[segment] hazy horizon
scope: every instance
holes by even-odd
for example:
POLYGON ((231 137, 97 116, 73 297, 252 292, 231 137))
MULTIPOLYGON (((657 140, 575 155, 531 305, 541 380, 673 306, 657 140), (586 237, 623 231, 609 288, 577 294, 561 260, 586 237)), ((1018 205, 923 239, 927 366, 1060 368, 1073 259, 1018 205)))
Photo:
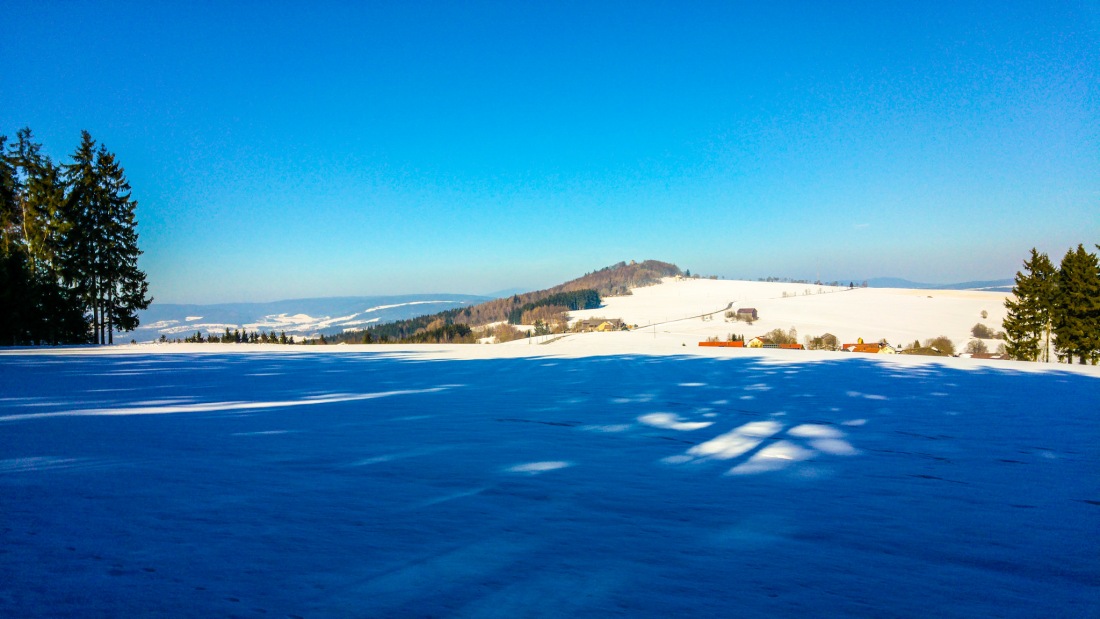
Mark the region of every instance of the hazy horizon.
POLYGON ((1033 246, 1057 261, 1080 242, 1091 248, 1100 223, 1100 8, 1071 0, 998 6, 779 5, 557 4, 544 6, 367 4, 313 6, 283 2, 263 6, 9 3, 1 54, 0 135, 29 126, 53 160, 66 162, 84 130, 118 156, 134 189, 144 270, 157 303, 260 302, 296 298, 450 292, 476 294, 523 287, 544 288, 623 260, 665 259, 695 273, 750 279, 769 275, 815 280, 890 277, 933 283, 1010 279, 1033 246))

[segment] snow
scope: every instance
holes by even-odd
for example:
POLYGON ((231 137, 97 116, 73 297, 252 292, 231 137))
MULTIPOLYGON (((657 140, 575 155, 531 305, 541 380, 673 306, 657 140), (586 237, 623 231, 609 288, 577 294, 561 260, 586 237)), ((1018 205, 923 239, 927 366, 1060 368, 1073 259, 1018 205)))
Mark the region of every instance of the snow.
POLYGON ((147 310, 140 312, 141 323, 137 330, 125 335, 139 342, 154 342, 164 336, 174 340, 183 335, 192 335, 197 331, 207 334, 221 335, 225 329, 285 333, 296 338, 317 337, 321 332, 334 333, 372 324, 408 318, 443 309, 466 306, 484 298, 467 295, 447 295, 452 299, 421 298, 429 295, 406 295, 402 296, 348 297, 290 300, 265 303, 237 303, 200 306, 192 305, 154 304, 147 310))
POLYGON ((426 300, 422 301, 417 301, 394 304, 387 304, 375 306, 364 310, 362 313, 369 313, 393 308, 429 304, 450 304, 454 303, 453 301, 443 300, 426 300))
MULTIPOLYGON (((570 313, 573 320, 597 317, 622 318, 627 324, 645 327, 656 324, 658 330, 678 334, 697 343, 712 335, 723 338, 731 333, 743 334, 749 339, 777 328, 787 330, 795 326, 801 343, 804 337, 831 333, 844 342, 888 340, 892 344, 905 345, 943 335, 949 336, 960 352, 971 339, 970 330, 977 323, 982 323, 998 332, 1005 316, 1006 293, 962 290, 922 290, 875 288, 836 288, 818 285, 699 279, 679 280, 668 278, 661 285, 634 289, 633 295, 605 298, 603 308, 570 313), (727 308, 734 310, 744 307, 755 307, 760 318, 751 325, 744 322, 727 322, 724 315, 727 308), (981 311, 987 311, 987 318, 981 318, 981 311), (710 314, 710 319, 704 321, 703 314, 710 314)), ((996 340, 985 340, 994 349, 996 340)))
MULTIPOLYGON (((688 319, 634 332, 580 334, 491 345, 361 346, 155 345, 0 351, 0 617, 218 616, 343 617, 459 616, 696 617, 1100 617, 1100 368, 963 359, 697 347, 700 328, 727 328, 720 315, 709 325, 688 319)), ((712 285, 682 287, 674 302, 629 306, 662 287, 607 301, 636 316, 698 316, 703 302, 718 310, 735 299, 712 285)), ((947 318, 894 314, 931 335, 972 325, 986 298, 942 304, 947 318)), ((821 302, 834 298, 905 304, 906 294, 858 290, 810 296, 821 302)), ((763 317, 798 307, 760 287, 754 303, 763 317)))

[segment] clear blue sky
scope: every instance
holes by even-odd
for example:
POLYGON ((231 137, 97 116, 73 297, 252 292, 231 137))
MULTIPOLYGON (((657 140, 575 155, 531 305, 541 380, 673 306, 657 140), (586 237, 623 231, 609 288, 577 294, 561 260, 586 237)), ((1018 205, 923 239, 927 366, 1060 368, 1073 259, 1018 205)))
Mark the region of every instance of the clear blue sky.
POLYGON ((178 3, 21 2, 4 2, 0 58, 0 134, 29 126, 53 158, 68 158, 84 128, 119 156, 135 189, 144 267, 158 302, 216 302, 336 295, 429 292, 484 293, 509 287, 544 287, 621 260, 659 258, 700 273, 752 278, 768 275, 834 279, 892 276, 935 282, 1011 277, 1033 245, 1058 260, 1071 245, 1100 242, 1100 9, 1094 1, 1007 3, 490 2, 178 3))

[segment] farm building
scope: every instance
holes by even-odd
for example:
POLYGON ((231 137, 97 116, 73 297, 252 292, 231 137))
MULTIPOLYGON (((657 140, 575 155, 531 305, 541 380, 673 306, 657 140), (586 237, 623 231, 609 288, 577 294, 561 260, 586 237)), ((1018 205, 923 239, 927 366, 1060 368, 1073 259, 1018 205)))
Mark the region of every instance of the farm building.
POLYGON ((745 342, 741 341, 705 341, 703 342, 699 342, 699 346, 708 347, 727 347, 742 348, 745 346, 745 342))
POLYGON ((620 319, 593 318, 580 321, 577 326, 577 330, 586 332, 595 331, 601 332, 610 331, 615 331, 623 329, 623 321, 620 319))
POLYGON ((883 342, 879 343, 864 343, 862 341, 855 343, 844 344, 842 350, 846 352, 851 352, 877 354, 897 354, 896 349, 887 343, 883 342))

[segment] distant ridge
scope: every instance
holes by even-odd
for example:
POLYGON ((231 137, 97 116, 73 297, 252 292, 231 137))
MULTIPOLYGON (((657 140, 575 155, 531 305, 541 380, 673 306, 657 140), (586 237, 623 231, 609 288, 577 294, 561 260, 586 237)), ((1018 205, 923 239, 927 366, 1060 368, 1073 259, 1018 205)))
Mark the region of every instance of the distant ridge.
POLYGON ((631 288, 659 284, 663 277, 681 275, 682 271, 675 264, 653 260, 622 262, 587 273, 582 276, 550 288, 512 295, 461 308, 452 309, 432 314, 424 313, 418 316, 385 324, 366 325, 360 330, 349 329, 331 339, 333 343, 361 341, 368 333, 373 341, 466 342, 476 341, 471 328, 502 322, 516 324, 516 318, 525 312, 553 301, 554 307, 571 303, 595 303, 595 305, 568 309, 592 309, 598 305, 601 297, 631 295, 631 288))
POLYGON ((200 331, 204 335, 238 329, 251 331, 282 332, 299 338, 321 334, 339 333, 350 328, 358 328, 406 319, 414 316, 478 304, 488 300, 486 296, 448 293, 402 295, 329 297, 296 299, 257 303, 185 304, 154 303, 146 310, 139 313, 140 327, 124 337, 140 342, 156 340, 163 335, 169 339, 181 339, 200 331))
POLYGON ((1014 284, 1014 280, 1010 279, 975 281, 947 284, 934 284, 915 282, 901 278, 883 277, 868 280, 868 286, 875 288, 899 288, 922 289, 957 290, 978 290, 1010 292, 1014 284))

